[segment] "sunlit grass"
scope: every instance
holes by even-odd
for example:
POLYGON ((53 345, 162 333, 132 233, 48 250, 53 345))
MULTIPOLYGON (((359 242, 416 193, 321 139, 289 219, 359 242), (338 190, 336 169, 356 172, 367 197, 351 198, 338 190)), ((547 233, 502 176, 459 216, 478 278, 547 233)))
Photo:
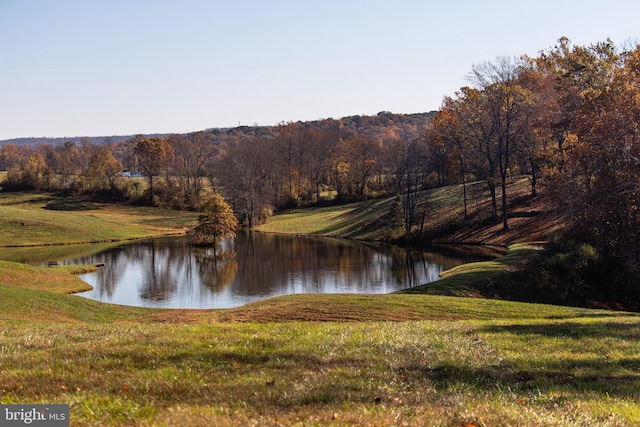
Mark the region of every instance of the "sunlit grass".
POLYGON ((264 224, 258 226, 257 230, 268 232, 274 232, 290 234, 302 234, 309 235, 322 234, 328 229, 336 225, 341 223, 341 216, 349 213, 358 205, 346 205, 317 208, 288 210, 282 214, 272 217, 264 224))
MULTIPOLYGON (((622 313, 544 306, 500 302, 477 306, 472 299, 401 295, 391 297, 425 307, 423 315, 434 320, 394 321, 322 321, 252 322, 227 322, 222 310, 191 324, 151 315, 155 310, 111 306, 60 294, 55 305, 67 308, 66 321, 4 320, 0 332, 0 361, 4 369, 0 381, 0 403, 50 402, 71 403, 72 425, 373 425, 510 425, 599 426, 634 425, 640 406, 635 390, 640 386, 637 355, 640 350, 640 318, 622 313), (511 318, 500 317, 505 312, 512 312, 511 318)), ((296 304, 296 297, 264 301, 265 309, 273 303, 292 303, 296 309, 313 310, 320 304, 329 305, 337 300, 319 298, 296 304)), ((401 315, 402 307, 380 295, 364 309, 401 315)))
POLYGON ((51 267, 36 267, 24 264, 5 261, 0 260, 0 283, 8 285, 16 286, 33 289, 39 289, 57 293, 73 293, 91 290, 91 286, 74 275, 92 272, 98 269, 94 266, 73 266, 51 267))
MULTIPOLYGON (((313 235, 370 240, 388 240, 401 237, 404 232, 401 225, 393 224, 389 217, 396 196, 392 196, 355 203, 325 207, 287 210, 268 218, 265 224, 257 225, 256 230, 292 234, 313 235)), ((423 202, 427 199, 428 207, 424 227, 424 231, 432 231, 444 226, 463 221, 462 185, 453 185, 428 190, 423 193, 423 202)), ((469 216, 485 217, 489 197, 484 182, 468 183, 469 216)), ((526 177, 509 182, 509 191, 514 194, 527 194, 529 190, 529 183, 526 177)))
MULTIPOLYGON (((17 283, 0 285, 3 309, 0 313, 0 403, 70 403, 73 425, 399 425, 433 426, 446 425, 587 425, 602 426, 633 425, 640 412, 640 401, 634 392, 640 385, 640 316, 601 310, 426 295, 297 295, 268 299, 230 310, 158 310, 110 305, 70 295, 30 289, 17 283)), ((4 262, 0 282, 24 268, 21 264, 4 262)), ((50 280, 46 286, 55 288, 57 280, 50 280)), ((56 268, 44 269, 66 274, 56 268)))
MULTIPOLYGON (((71 425, 290 426, 404 425, 413 426, 636 426, 640 419, 640 316, 629 313, 479 299, 424 295, 297 295, 268 299, 229 310, 159 310, 110 305, 63 293, 77 280, 64 268, 36 268, 3 261, 0 265, 0 403, 71 403, 71 425)), ((73 225, 92 228, 102 221, 110 235, 121 221, 126 236, 167 229, 177 230, 189 220, 152 210, 84 205, 73 212, 73 225)), ((370 229, 370 221, 386 209, 382 200, 363 205, 321 209, 283 219, 291 233, 316 234, 316 230, 354 236, 370 229)), ((461 267, 437 283, 463 290, 462 277, 478 280, 513 268, 537 248, 515 245, 502 259, 461 267)), ((37 195, 12 199, 0 197, 0 226, 12 209, 24 214, 28 229, 56 212, 43 206, 61 201, 37 195)), ((46 239, 68 236, 56 218, 43 226, 46 239)), ((37 233, 25 234, 24 241, 36 241, 37 233)))
POLYGON ((0 246, 27 246, 40 245, 114 241, 162 235, 184 233, 188 227, 196 223, 196 213, 180 212, 153 208, 94 203, 82 198, 64 197, 44 194, 26 193, 0 193, 0 246))

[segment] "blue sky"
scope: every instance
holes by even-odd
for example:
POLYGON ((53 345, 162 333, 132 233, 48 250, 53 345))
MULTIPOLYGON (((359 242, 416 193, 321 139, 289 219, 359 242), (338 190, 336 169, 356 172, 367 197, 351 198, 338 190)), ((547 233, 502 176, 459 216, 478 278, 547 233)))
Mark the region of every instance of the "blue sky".
POLYGON ((640 5, 636 0, 582 1, 431 1, 403 0, 385 1, 333 0, 315 1, 293 0, 254 1, 244 0, 0 0, 0 139, 23 137, 99 136, 144 133, 180 133, 212 128, 306 120, 390 111, 398 113, 424 112, 438 109, 444 96, 451 95, 464 84, 473 65, 503 56, 535 55, 552 47, 561 36, 568 36, 575 44, 585 45, 610 39, 617 44, 640 41, 640 5))

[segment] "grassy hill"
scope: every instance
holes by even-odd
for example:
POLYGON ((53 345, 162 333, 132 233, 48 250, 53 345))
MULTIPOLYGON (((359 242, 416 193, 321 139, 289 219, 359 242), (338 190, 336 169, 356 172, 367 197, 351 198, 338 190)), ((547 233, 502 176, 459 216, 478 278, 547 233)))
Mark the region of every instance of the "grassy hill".
MULTIPOLYGON (((273 426, 399 426, 624 426, 640 424, 640 316, 633 313, 481 299, 419 294, 366 295, 297 295, 268 299, 229 310, 161 310, 109 305, 66 294, 79 282, 64 269, 27 267, 20 263, 0 262, 0 403, 70 403, 72 426, 164 426, 256 425, 273 426)), ((384 227, 372 227, 376 209, 384 212, 384 199, 357 205, 316 210, 325 220, 297 211, 275 217, 267 227, 279 221, 293 233, 362 236, 384 227)), ((104 224, 106 237, 119 221, 129 236, 180 229, 186 221, 169 212, 133 209, 121 217, 107 206, 75 206, 66 209, 65 222, 89 228, 104 224)), ((61 219, 51 207, 60 203, 35 197, 35 201, 3 199, 2 209, 22 209, 22 218, 42 223, 43 236, 54 240, 67 235, 54 227, 61 219)), ((519 245, 500 260, 456 269, 446 281, 465 274, 480 274, 517 267, 520 255, 536 247, 519 245)), ((487 235, 492 243, 509 239, 478 227, 465 236, 487 235)), ((1 217, 9 229, 1 229, 6 237, 18 227, 19 215, 1 217)), ((38 234, 29 234, 24 241, 38 238, 38 234)))
MULTIPOLYGON (((547 210, 541 197, 530 198, 530 184, 528 178, 520 178, 509 181, 508 192, 510 200, 509 220, 510 230, 503 232, 501 223, 487 221, 491 211, 489 194, 485 182, 468 183, 468 219, 464 222, 464 208, 462 202, 463 185, 455 185, 430 190, 428 213, 424 229, 430 232, 428 238, 430 242, 466 243, 492 245, 505 245, 522 242, 545 241, 562 227, 561 217, 547 210)), ((255 227, 259 231, 351 238, 355 239, 387 241, 401 237, 402 231, 393 225, 388 217, 395 198, 389 197, 344 205, 290 210, 279 213, 268 219, 266 223, 255 227)))
POLYGON ((70 403, 72 425, 188 425, 192 426, 297 425, 331 425, 487 426, 492 425, 555 426, 606 426, 635 425, 640 419, 638 356, 640 349, 640 317, 631 313, 426 295, 302 295, 269 299, 232 310, 157 310, 108 305, 69 295, 2 284, 0 290, 3 309, 0 315, 0 403, 70 403))
POLYGON ((62 197, 50 194, 24 193, 0 193, 0 247, 17 246, 55 245, 115 241, 154 236, 185 233, 187 227, 196 223, 196 214, 192 213, 163 210, 155 208, 108 204, 94 202, 86 198, 70 196, 62 197))

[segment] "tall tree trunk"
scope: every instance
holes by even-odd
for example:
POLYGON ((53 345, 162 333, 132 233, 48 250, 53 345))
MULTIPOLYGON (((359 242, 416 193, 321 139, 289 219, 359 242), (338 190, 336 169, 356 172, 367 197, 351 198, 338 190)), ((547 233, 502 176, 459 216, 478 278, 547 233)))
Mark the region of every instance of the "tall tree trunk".
POLYGON ((464 215, 464 221, 467 221, 468 219, 467 199, 466 176, 463 158, 461 155, 460 159, 461 175, 463 187, 463 193, 464 215))
POLYGON ((537 195, 537 191, 536 187, 537 183, 537 169, 533 157, 529 156, 528 160, 531 168, 531 196, 534 197, 537 195))
POLYGON ((503 225, 502 230, 504 231, 508 230, 508 221, 507 204, 506 181, 506 174, 501 174, 501 182, 502 204, 502 221, 503 225))
POLYGON ((496 189, 495 180, 494 178, 490 178, 487 180, 487 184, 490 192, 491 198, 492 219, 497 219, 498 216, 497 211, 497 204, 496 189))
POLYGON ((154 204, 153 197, 154 192, 153 183, 153 176, 151 175, 149 175, 149 204, 152 205, 154 204))

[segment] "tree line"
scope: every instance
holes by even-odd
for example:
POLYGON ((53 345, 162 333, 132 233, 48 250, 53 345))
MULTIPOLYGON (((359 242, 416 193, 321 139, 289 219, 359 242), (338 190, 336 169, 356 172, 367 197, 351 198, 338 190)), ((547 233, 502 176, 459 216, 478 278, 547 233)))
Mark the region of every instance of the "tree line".
POLYGON ((441 144, 449 157, 449 165, 457 164, 459 178, 464 184, 468 173, 475 179, 485 180, 492 195, 492 215, 502 220, 503 230, 508 228, 506 181, 515 171, 529 175, 531 184, 531 194, 535 196, 540 185, 544 186, 549 208, 566 212, 573 238, 590 243, 603 255, 627 260, 637 268, 640 264, 640 50, 637 46, 626 49, 617 48, 610 40, 587 46, 575 46, 566 38, 561 38, 556 46, 534 58, 524 57, 518 59, 500 58, 494 62, 475 65, 470 76, 471 85, 460 89, 454 96, 445 99, 429 131, 431 144, 441 144), (496 193, 501 194, 501 203, 498 207, 496 193))
POLYGON ((381 176, 387 172, 382 168, 383 147, 387 141, 418 140, 434 113, 400 114, 382 112, 375 116, 356 116, 310 122, 285 123, 269 127, 241 127, 230 129, 217 129, 182 135, 172 135, 165 137, 137 135, 118 143, 96 144, 82 137, 79 142, 68 141, 60 145, 41 143, 34 146, 0 145, 0 170, 9 171, 2 185, 5 190, 36 190, 80 192, 119 196, 142 203, 190 209, 196 208, 202 200, 203 194, 211 190, 221 192, 233 203, 234 209, 245 222, 251 224, 263 220, 269 212, 288 207, 359 200, 388 193, 389 179, 381 176), (144 188, 132 176, 142 176, 147 182, 144 188))
POLYGON ((640 261, 640 86, 640 51, 637 46, 618 47, 609 40, 579 47, 562 37, 556 45, 534 57, 502 58, 472 66, 467 85, 444 100, 438 112, 406 115, 383 112, 375 116, 358 116, 309 122, 285 123, 269 127, 243 127, 163 137, 136 136, 116 144, 96 145, 86 141, 24 147, 7 144, 0 147, 0 168, 9 171, 3 184, 4 189, 65 190, 114 194, 144 203, 195 209, 205 193, 212 190, 224 194, 241 221, 251 226, 261 221, 274 210, 325 203, 340 203, 382 196, 396 196, 396 218, 407 234, 421 232, 430 188, 459 183, 465 215, 460 221, 467 220, 466 184, 484 181, 491 196, 490 218, 509 229, 509 198, 507 182, 514 176, 529 176, 532 198, 542 193, 550 208, 564 211, 575 235, 591 242, 604 254, 623 258, 637 266, 640 261), (148 182, 144 187, 122 175, 123 171, 139 172, 148 182))

